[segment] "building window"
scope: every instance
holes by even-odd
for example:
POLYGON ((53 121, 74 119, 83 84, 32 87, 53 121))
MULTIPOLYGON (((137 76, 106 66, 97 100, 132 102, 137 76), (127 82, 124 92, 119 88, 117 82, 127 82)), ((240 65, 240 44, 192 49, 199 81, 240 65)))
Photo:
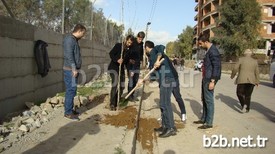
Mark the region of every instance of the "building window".
POLYGON ((271 33, 275 33, 275 24, 272 24, 271 27, 271 33))
POLYGON ((275 7, 273 7, 272 10, 272 16, 275 16, 275 7))

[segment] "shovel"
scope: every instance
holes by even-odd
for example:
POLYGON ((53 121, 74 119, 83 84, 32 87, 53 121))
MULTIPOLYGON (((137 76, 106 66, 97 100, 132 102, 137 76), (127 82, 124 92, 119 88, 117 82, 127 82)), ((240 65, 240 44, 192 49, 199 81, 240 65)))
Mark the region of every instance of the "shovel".
MULTIPOLYGON (((120 108, 121 107, 127 106, 129 99, 128 101, 128 97, 141 85, 139 84, 138 84, 127 94, 125 98, 121 98, 119 104, 120 108)), ((143 80, 147 79, 149 75, 155 71, 157 69, 155 67, 149 71, 144 77, 143 80)), ((161 64, 164 60, 164 59, 163 57, 160 61, 161 64)))

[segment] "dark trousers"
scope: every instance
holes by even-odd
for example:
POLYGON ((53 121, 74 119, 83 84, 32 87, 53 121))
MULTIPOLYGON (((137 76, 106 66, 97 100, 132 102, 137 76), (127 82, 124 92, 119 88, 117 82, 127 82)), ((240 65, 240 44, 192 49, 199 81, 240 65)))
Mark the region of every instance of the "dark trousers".
POLYGON ((185 107, 184 102, 180 93, 179 80, 177 79, 175 79, 176 81, 175 80, 176 84, 174 88, 173 86, 172 92, 176 100, 181 111, 181 114, 186 114, 186 110, 185 107))
MULTIPOLYGON (((128 84, 128 93, 135 87, 139 79, 139 72, 141 71, 137 70, 127 70, 128 78, 129 79, 128 84), (131 71, 132 72, 134 73, 132 77, 131 75, 131 71)), ((134 94, 133 92, 130 96, 131 97, 133 97, 133 93, 134 94)))
POLYGON ((175 82, 174 78, 167 78, 163 80, 161 84, 160 82, 160 106, 162 122, 162 127, 170 129, 175 127, 173 113, 171 102, 171 96, 173 88, 174 86, 175 88, 175 82))
POLYGON ((251 96, 254 88, 254 85, 249 83, 244 83, 246 84, 238 84, 237 87, 237 95, 240 103, 243 108, 244 105, 248 105, 247 106, 246 110, 249 111, 250 109, 251 96))
MULTIPOLYGON (((112 86, 110 96, 110 106, 112 106, 117 107, 118 99, 118 73, 114 72, 112 73, 110 73, 110 75, 112 82, 112 86)), ((125 84, 124 86, 125 78, 125 74, 123 73, 121 73, 120 80, 120 89, 119 98, 120 96, 120 99, 123 92, 124 88, 125 84)))

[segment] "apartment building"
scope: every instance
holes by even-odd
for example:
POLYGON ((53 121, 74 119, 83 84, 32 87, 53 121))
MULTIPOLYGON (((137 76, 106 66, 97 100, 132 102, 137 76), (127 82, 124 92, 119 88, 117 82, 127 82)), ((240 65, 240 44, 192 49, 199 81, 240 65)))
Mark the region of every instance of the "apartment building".
MULTIPOLYGON (((194 42, 195 42, 200 33, 207 33, 212 37, 215 35, 212 30, 216 25, 215 19, 220 17, 219 16, 218 7, 222 4, 222 0, 196 0, 194 1, 198 4, 195 7, 195 11, 197 12, 196 16, 194 18, 195 21, 197 21, 197 25, 194 26, 194 42)), ((275 1, 273 0, 257 0, 261 7, 262 15, 262 23, 260 31, 260 35, 265 41, 265 47, 264 51, 266 51, 270 49, 275 50, 275 1)), ((194 51, 196 48, 196 44, 194 43, 194 51)))

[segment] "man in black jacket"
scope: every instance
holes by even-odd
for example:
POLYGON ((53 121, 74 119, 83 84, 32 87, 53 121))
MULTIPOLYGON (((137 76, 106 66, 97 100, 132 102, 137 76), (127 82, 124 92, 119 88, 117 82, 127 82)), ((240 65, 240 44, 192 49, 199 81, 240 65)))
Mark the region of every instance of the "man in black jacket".
POLYGON ((194 121, 195 124, 204 124, 201 126, 197 128, 202 129, 208 129, 213 127, 214 109, 214 88, 221 76, 221 64, 220 55, 218 50, 209 40, 209 36, 205 34, 199 37, 198 40, 199 45, 207 50, 206 53, 204 60, 202 71, 203 75, 202 82, 202 93, 203 111, 201 119, 197 121, 194 121))
MULTIPOLYGON (((142 61, 143 57, 143 42, 142 42, 145 36, 145 33, 142 31, 138 33, 136 38, 133 43, 133 44, 129 53, 129 59, 126 63, 127 73, 129 81, 128 82, 128 93, 135 87, 138 81, 140 72, 140 65, 142 61)), ((132 93, 129 98, 131 100, 136 100, 138 99, 134 98, 134 94, 132 93)))
POLYGON ((128 60, 127 54, 129 51, 132 44, 134 40, 134 36, 130 35, 128 35, 123 43, 117 43, 112 49, 109 54, 111 59, 111 61, 108 67, 108 71, 111 77, 112 81, 112 86, 110 96, 110 109, 111 111, 115 111, 117 106, 118 100, 118 96, 119 95, 120 98, 122 94, 124 89, 125 74, 124 65, 125 64, 124 62, 128 60), (120 84, 120 93, 118 95, 118 89, 118 84, 120 84), (120 79, 120 83, 118 80, 118 79, 120 79), (120 69, 120 73, 119 75, 119 71, 120 69), (119 77, 120 74, 120 78, 119 77))

